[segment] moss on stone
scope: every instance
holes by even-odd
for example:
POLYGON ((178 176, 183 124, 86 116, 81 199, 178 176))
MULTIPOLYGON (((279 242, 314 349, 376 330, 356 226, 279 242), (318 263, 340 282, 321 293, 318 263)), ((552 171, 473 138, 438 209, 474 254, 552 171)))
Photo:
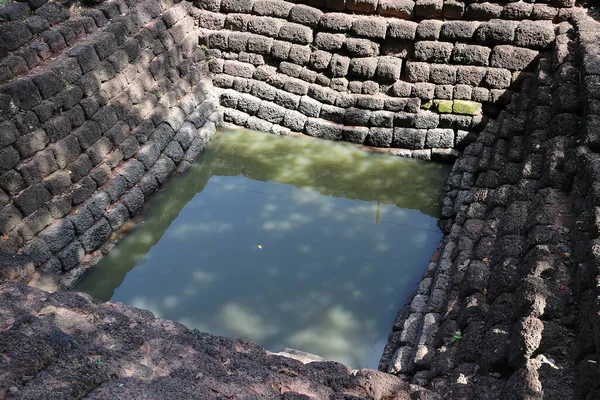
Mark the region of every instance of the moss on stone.
POLYGON ((432 104, 432 102, 430 101, 427 102, 421 105, 421 107, 426 110, 429 110, 431 108, 432 104))
POLYGON ((436 101, 437 111, 440 113, 452 113, 453 109, 453 101, 451 100, 438 100, 436 101))
POLYGON ((478 115, 482 113, 482 104, 477 102, 465 100, 454 100, 452 109, 454 113, 468 115, 478 115))

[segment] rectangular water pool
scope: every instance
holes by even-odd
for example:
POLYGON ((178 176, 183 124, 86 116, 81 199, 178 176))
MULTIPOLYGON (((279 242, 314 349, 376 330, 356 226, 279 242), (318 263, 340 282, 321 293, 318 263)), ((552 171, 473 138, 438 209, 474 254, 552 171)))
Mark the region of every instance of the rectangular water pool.
POLYGON ((172 178, 148 203, 140 215, 126 227, 131 230, 75 288, 103 300, 118 301, 152 311, 156 316, 175 320, 204 332, 253 340, 272 352, 290 347, 342 362, 354 368, 376 368, 396 313, 419 281, 442 234, 437 227, 439 193, 451 166, 371 153, 349 144, 278 136, 244 130, 220 132, 209 144, 205 153, 186 173, 172 178))

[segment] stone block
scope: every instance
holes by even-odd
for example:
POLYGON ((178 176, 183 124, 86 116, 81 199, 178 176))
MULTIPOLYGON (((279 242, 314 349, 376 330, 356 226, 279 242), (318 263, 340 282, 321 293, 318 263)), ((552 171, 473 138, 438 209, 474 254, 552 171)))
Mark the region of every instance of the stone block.
POLYGON ((491 67, 504 68, 513 71, 520 71, 533 68, 535 66, 535 62, 538 57, 538 52, 534 50, 506 45, 499 45, 494 47, 491 54, 490 63, 491 67))
POLYGON ((344 126, 342 133, 342 140, 353 143, 362 144, 364 143, 369 133, 369 128, 365 127, 355 126, 344 126))
POLYGON ((415 128, 422 129, 432 129, 437 127, 439 123, 439 114, 429 111, 424 111, 416 114, 413 119, 413 123, 415 128))
POLYGON ((465 12, 464 17, 468 19, 479 20, 487 20, 496 19, 500 17, 502 13, 503 9, 503 4, 496 4, 488 2, 482 3, 472 3, 467 6, 465 12))
POLYGON ((326 30, 341 32, 346 32, 351 29, 354 18, 352 15, 344 13, 325 13, 320 19, 319 23, 320 27, 326 30))
MULTIPOLYGON (((17 171, 13 170, 9 170, 0 176, 0 186, 6 193, 10 195, 14 195, 21 191, 25 186, 25 182, 22 176, 17 171)), ((2 202, 8 202, 8 199, 6 199, 2 202)))
POLYGON ((100 247, 109 237, 112 232, 111 228, 107 220, 103 218, 101 218, 90 228, 83 234, 79 237, 79 241, 84 249, 86 253, 90 253, 100 247))
POLYGON ((277 37, 280 29, 283 23, 282 19, 278 19, 269 17, 262 17, 252 16, 249 20, 247 29, 251 32, 260 35, 271 37, 277 37))
POLYGON ((222 12, 229 13, 243 13, 247 14, 251 13, 253 6, 253 0, 221 0, 220 8, 222 12))
POLYGON ((436 85, 434 92, 434 98, 439 99, 452 99, 453 97, 453 93, 454 89, 453 85, 445 84, 441 84, 443 85, 436 85))
POLYGON ((345 44, 346 49, 349 54, 354 57, 371 57, 379 55, 380 48, 379 44, 370 40, 366 39, 351 38, 347 38, 345 44))
POLYGON ((49 140, 46 134, 42 130, 38 130, 31 133, 22 136, 15 142, 14 146, 18 151, 22 158, 26 158, 30 157, 36 153, 36 152, 44 149, 49 140))
POLYGON ((330 140, 340 140, 342 137, 342 133, 343 125, 341 125, 326 121, 312 118, 308 118, 305 125, 305 133, 310 136, 317 137, 330 140))
POLYGON ((390 16, 402 19, 409 19, 413 17, 414 13, 415 2, 411 0, 379 0, 378 4, 377 9, 378 14, 385 16, 390 16))
POLYGON ((73 184, 72 197, 72 202, 74 206, 83 202, 91 196, 94 192, 97 186, 94 180, 90 176, 85 176, 74 185, 73 184))
POLYGON ((289 20, 295 23, 312 27, 317 27, 322 16, 323 16, 323 12, 316 8, 307 6, 302 4, 297 4, 292 7, 289 13, 289 20))
POLYGON ((378 63, 378 58, 371 57, 369 58, 355 58, 350 61, 349 72, 350 75, 365 79, 369 79, 373 77, 377 69, 378 63))
POLYGON ((283 121, 283 125, 289 128, 294 131, 299 132, 303 132, 305 124, 308 118, 303 114, 297 111, 287 110, 285 113, 283 121))
POLYGON ((332 54, 328 52, 320 50, 317 50, 312 52, 310 57, 309 64, 312 69, 319 71, 326 70, 328 67, 332 57, 332 54))
POLYGON ((415 38, 417 28, 419 24, 415 22, 411 21, 399 20, 392 20, 388 22, 387 37, 400 40, 414 40, 415 38))
POLYGON ((453 112, 458 114, 469 115, 478 115, 482 113, 482 107, 481 103, 471 101, 461 100, 455 100, 453 106, 453 112))
POLYGON ((468 85, 460 84, 455 86, 454 85, 453 94, 453 98, 463 100, 470 100, 472 96, 473 90, 474 88, 468 85))
POLYGON ((299 65, 304 65, 308 63, 310 59, 311 51, 310 47, 305 46, 301 46, 294 43, 290 48, 288 59, 289 61, 299 65))
POLYGON ((449 43, 440 42, 424 41, 420 41, 415 44, 414 53, 416 60, 421 61, 431 62, 438 63, 448 63, 450 59, 452 52, 453 48, 453 44, 449 43))
POLYGON ((63 271, 68 271, 76 267, 83 259, 85 252, 83 248, 80 243, 76 240, 75 240, 63 249, 57 253, 57 257, 62 264, 63 271))
POLYGON ((152 167, 149 171, 155 177, 159 184, 163 184, 168 179, 175 169, 175 165, 171 159, 165 156, 161 156, 158 160, 152 167))
POLYGON ((344 34, 339 34, 324 32, 320 32, 316 34, 314 43, 316 47, 323 50, 330 51, 334 52, 340 50, 343 46, 346 38, 344 34))
POLYGON ((402 60, 397 58, 391 57, 378 57, 378 63, 376 73, 378 79, 385 82, 390 81, 394 82, 398 80, 401 74, 402 60))
POLYGON ((257 113, 257 117, 271 123, 275 123, 278 124, 282 121, 286 111, 286 109, 276 104, 264 101, 260 106, 257 113))
POLYGON ((320 118, 326 120, 337 123, 341 124, 344 120, 345 109, 332 105, 324 104, 321 109, 320 118))
POLYGON ((346 8, 351 11, 366 13, 372 13, 376 11, 378 3, 378 0, 346 0, 346 8))
POLYGON ((300 103, 298 109, 301 113, 309 117, 318 117, 320 114, 321 106, 322 106, 320 102, 311 98, 307 96, 301 96, 300 103))
POLYGON ((519 23, 515 21, 497 20, 493 20, 481 22, 474 35, 475 40, 485 45, 500 44, 509 44, 513 42, 515 37, 515 31, 519 23))
POLYGON ((485 76, 487 72, 486 68, 474 66, 458 66, 457 71, 457 84, 464 84, 472 86, 480 86, 483 82, 485 76))
POLYGON ((376 39, 385 39, 387 30, 387 20, 383 18, 377 17, 356 17, 352 24, 351 32, 356 35, 376 39))
POLYGON ((8 204, 0 210, 0 231, 3 235, 11 230, 21 222, 22 216, 18 209, 11 204, 8 204))
POLYGON ((417 0, 415 4, 415 13, 417 17, 426 18, 438 18, 442 16, 443 0, 417 0))
POLYGON ((278 37, 282 40, 287 41, 298 44, 304 45, 312 43, 313 39, 312 31, 309 27, 294 23, 286 22, 280 28, 278 37))
POLYGON ((555 38, 554 25, 551 21, 521 21, 515 31, 514 45, 534 49, 543 49, 547 47, 552 43, 553 43, 555 38))
POLYGON ((340 55, 334 54, 331 59, 329 67, 331 74, 335 77, 345 77, 348 73, 349 68, 350 64, 350 58, 340 55))
POLYGON ((445 19, 462 19, 465 11, 465 4, 462 2, 451 0, 445 1, 443 7, 442 14, 445 19))
POLYGON ((348 108, 345 112, 344 120, 344 124, 348 126, 368 126, 371 118, 371 111, 358 108, 348 108))
POLYGON ((58 252, 61 249, 74 240, 75 236, 74 228, 71 222, 65 219, 61 219, 56 221, 41 232, 38 236, 40 238, 45 242, 50 250, 54 253, 58 252))
POLYGON ((479 65, 484 66, 489 64, 489 60, 491 49, 485 46, 469 45, 465 44, 457 43, 454 48, 452 55, 452 61, 458 64, 475 65, 479 65))
POLYGON ((422 40, 438 40, 440 36, 441 29, 444 22, 437 20, 424 20, 419 23, 416 32, 416 38, 422 40))
POLYGON ((81 149, 77 140, 75 136, 69 136, 65 138, 58 141, 52 145, 50 147, 53 153, 57 163, 60 168, 63 169, 69 164, 77 158, 81 153, 81 149))
POLYGON ((452 148, 454 144, 454 129, 442 129, 438 128, 436 129, 429 129, 427 133, 426 140, 426 146, 430 148, 452 148))
POLYGON ((484 82, 489 88, 498 89, 502 89, 510 87, 512 75, 510 71, 506 69, 492 68, 488 68, 485 78, 484 82))
POLYGON ((130 216, 129 210, 127 208, 123 203, 118 203, 115 207, 109 210, 106 215, 106 218, 112 230, 115 231, 117 230, 126 223, 130 216))
POLYGON ((520 20, 529 19, 532 13, 534 8, 534 4, 529 3, 522 1, 519 1, 506 4, 502 12, 502 18, 510 20, 520 20))
POLYGON ((413 87, 412 96, 420 99, 424 102, 426 102, 433 99, 435 91, 435 84, 431 83, 420 82, 414 84, 413 87))
POLYGON ((394 134, 392 144, 393 147, 411 149, 420 149, 424 148, 427 133, 427 129, 418 129, 403 127, 395 127, 394 130, 394 134))
POLYGON ((259 15, 271 16, 272 17, 287 19, 290 13, 290 11, 294 5, 290 3, 284 2, 277 0, 255 0, 253 6, 253 13, 259 15))
POLYGON ((452 65, 432 64, 430 69, 430 73, 429 78, 432 83, 439 84, 454 84, 456 81, 456 75, 457 67, 452 65))
POLYGON ((391 128, 371 127, 373 128, 369 128, 369 132, 365 140, 365 144, 369 146, 380 147, 385 148, 390 147, 393 137, 393 129, 391 128))
POLYGON ((59 168, 52 152, 48 150, 37 153, 31 160, 30 160, 22 164, 18 167, 18 170, 25 180, 27 185, 31 185, 42 180, 45 177, 59 168))

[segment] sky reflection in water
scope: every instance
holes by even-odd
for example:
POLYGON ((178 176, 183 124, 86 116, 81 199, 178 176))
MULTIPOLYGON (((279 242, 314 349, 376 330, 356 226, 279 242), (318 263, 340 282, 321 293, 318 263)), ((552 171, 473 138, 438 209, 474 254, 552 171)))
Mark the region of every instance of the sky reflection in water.
POLYGON ((150 310, 160 317, 176 320, 201 331, 253 340, 274 352, 290 346, 356 367, 376 367, 396 313, 418 282, 441 236, 437 227, 438 193, 449 171, 448 166, 368 153, 348 144, 280 137, 243 130, 220 133, 210 144, 206 152, 188 172, 171 180, 147 205, 141 216, 142 222, 113 249, 82 281, 77 288, 104 300, 118 301, 150 310))

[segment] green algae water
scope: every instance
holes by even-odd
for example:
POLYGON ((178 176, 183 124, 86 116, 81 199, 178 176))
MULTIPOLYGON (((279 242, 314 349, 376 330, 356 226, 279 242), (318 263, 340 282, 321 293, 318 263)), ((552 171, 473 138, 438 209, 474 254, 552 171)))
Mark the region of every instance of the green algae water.
POLYGON ((396 313, 416 286, 441 236, 436 224, 439 211, 439 193, 449 172, 449 166, 372 153, 349 144, 277 136, 244 130, 220 132, 209 144, 205 153, 186 173, 172 178, 147 204, 132 232, 125 236, 80 283, 76 288, 103 300, 117 301, 149 310, 159 317, 175 320, 204 332, 256 341, 269 350, 277 352, 289 347, 308 352, 358 368, 376 368, 396 313))

